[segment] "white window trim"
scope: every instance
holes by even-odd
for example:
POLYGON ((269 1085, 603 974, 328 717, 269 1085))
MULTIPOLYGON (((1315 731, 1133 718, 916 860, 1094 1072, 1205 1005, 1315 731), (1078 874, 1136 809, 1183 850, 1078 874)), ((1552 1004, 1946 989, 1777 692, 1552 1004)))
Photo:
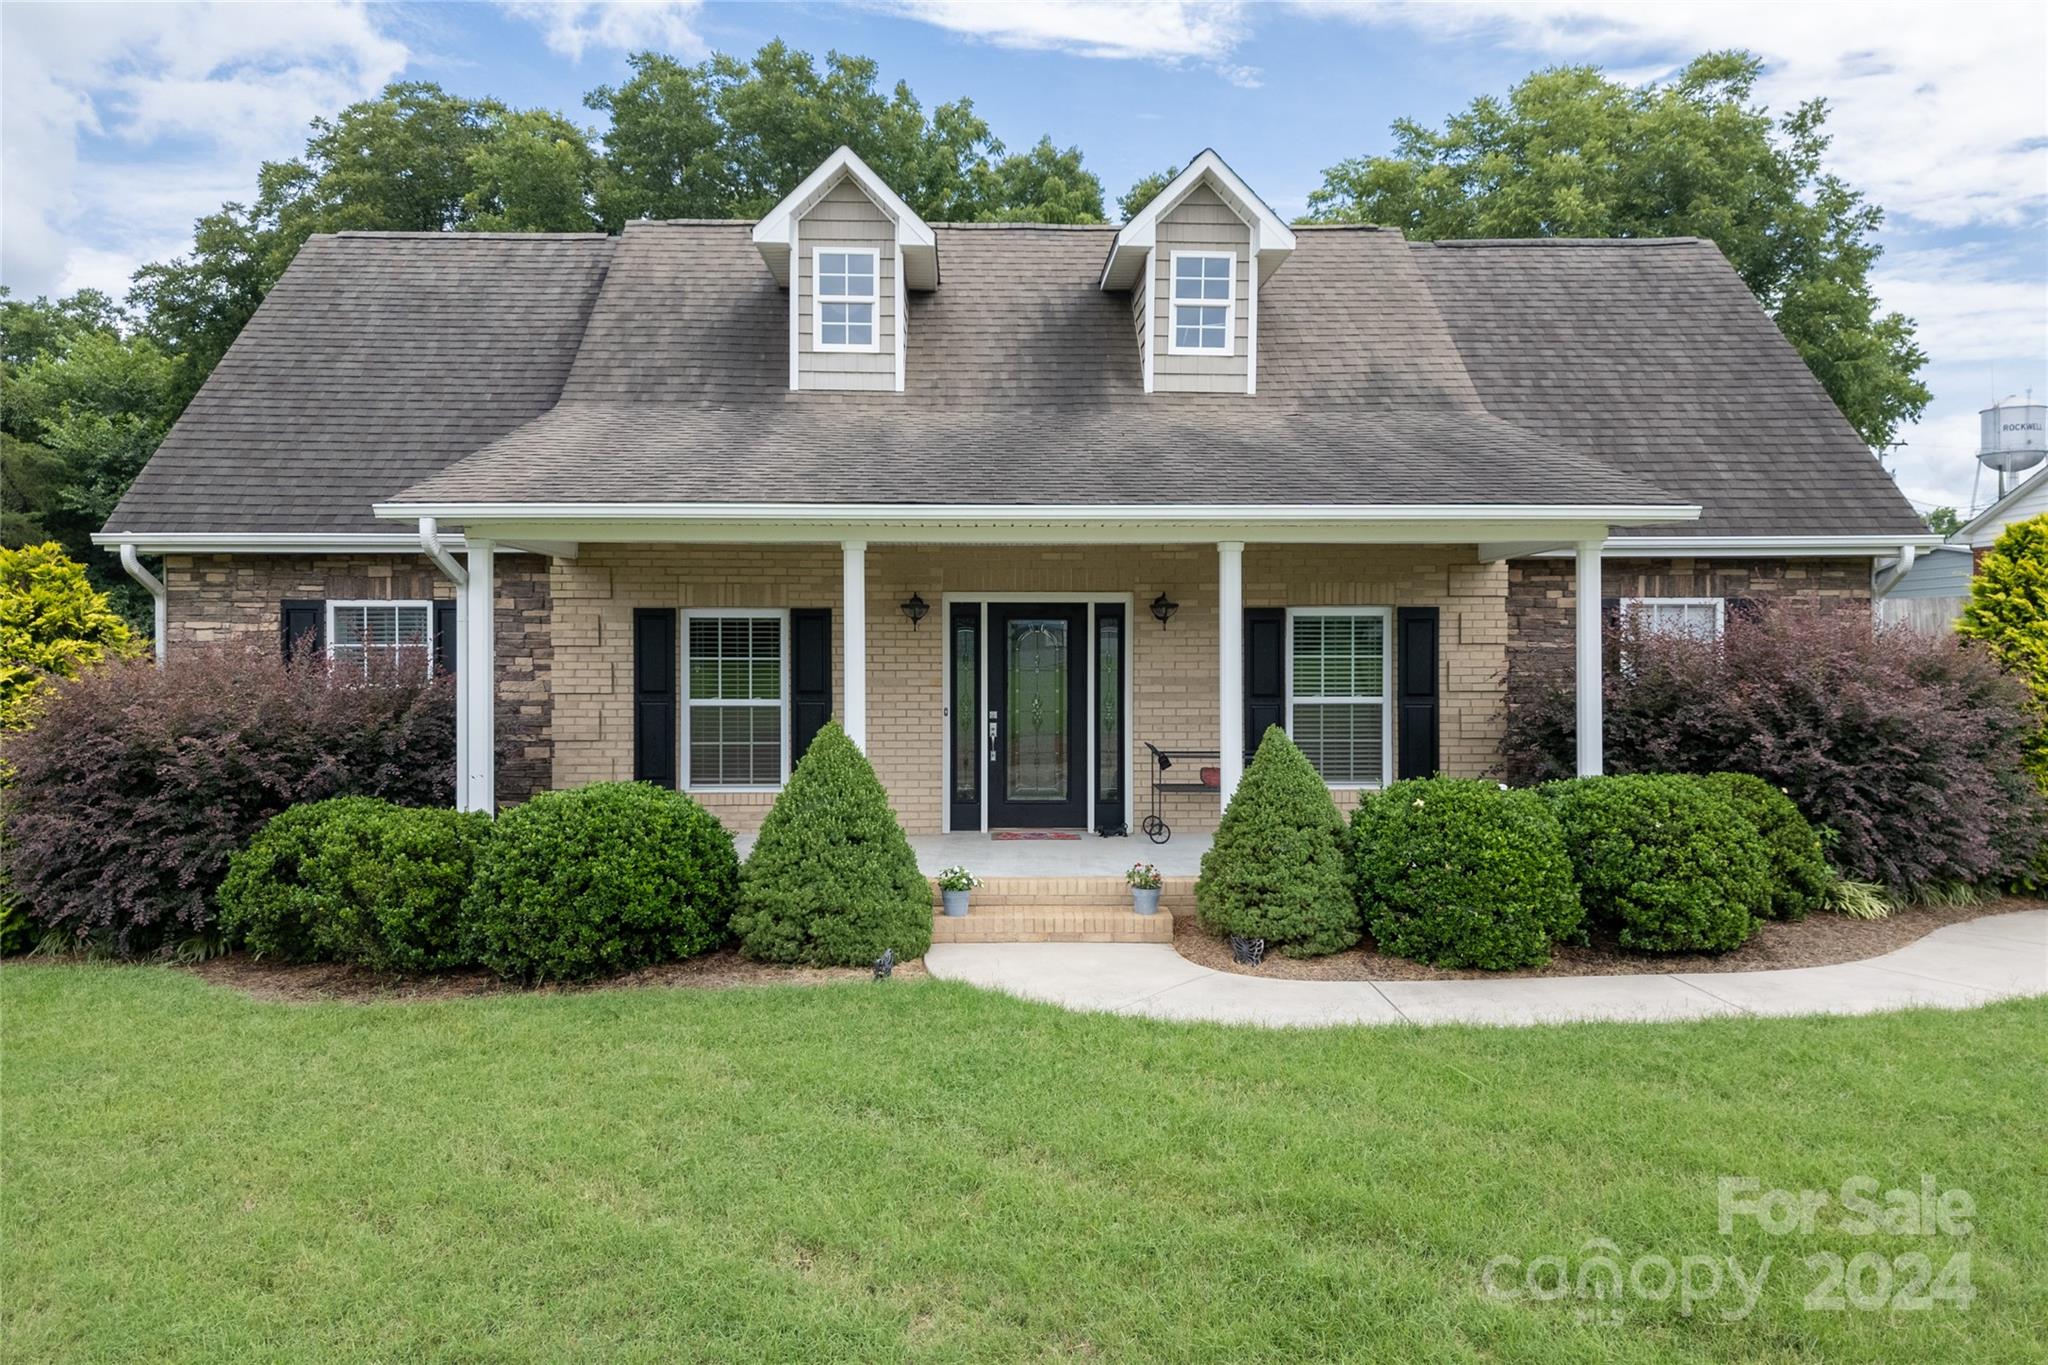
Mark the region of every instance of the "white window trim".
MULTIPOLYGON (((1382 692, 1377 699, 1382 715, 1382 774, 1379 782, 1324 782, 1333 790, 1379 790, 1392 783, 1395 763, 1393 731, 1393 685, 1396 668, 1392 607, 1334 606, 1286 608, 1284 711, 1285 729, 1292 738, 1296 699, 1294 685, 1294 626, 1297 618, 1332 616, 1354 617, 1365 616, 1380 618, 1383 625, 1383 643, 1382 692)), ((1344 701, 1338 698, 1311 698, 1310 701, 1344 701)), ((1354 700, 1372 702, 1373 698, 1361 697, 1354 700)))
POLYGON ((879 353, 882 316, 880 302, 879 249, 870 247, 812 244, 812 349, 822 352, 879 353), (873 292, 865 296, 834 296, 829 302, 852 304, 868 303, 873 309, 870 342, 865 344, 825 343, 822 339, 824 297, 821 292, 822 255, 828 253, 866 256, 870 262, 869 278, 875 282, 873 292))
MULTIPOLYGON (((427 628, 424 645, 428 675, 432 677, 434 665, 434 602, 429 599, 355 599, 351 600, 328 600, 325 605, 324 634, 324 652, 330 663, 334 662, 337 643, 336 615, 337 609, 384 608, 425 608, 427 615, 427 628)), ((384 646, 365 647, 365 660, 369 648, 395 648, 384 646)))
POLYGON ((1714 639, 1721 639, 1725 632, 1726 598, 1716 597, 1642 597, 1621 599, 1621 610, 1624 621, 1628 621, 1638 611, 1645 608, 1666 607, 1712 607, 1714 611, 1714 639))
MULTIPOLYGON (((1222 359, 1236 356, 1235 320, 1236 282, 1238 259, 1235 250, 1172 250, 1169 254, 1168 287, 1168 355, 1203 356, 1222 359), (1184 257, 1209 259, 1220 258, 1229 261, 1224 327, 1225 345, 1221 350, 1204 347, 1184 347, 1177 344, 1177 308, 1182 305, 1176 296, 1177 263, 1184 257)), ((1205 300, 1192 306, 1216 306, 1205 300)))
MULTIPOLYGON (((790 637, 788 608, 689 608, 682 611, 682 627, 678 644, 682 684, 680 690, 680 768, 685 792, 742 794, 780 791, 789 778, 791 768, 790 637), (781 716, 781 770, 776 782, 760 784, 696 784, 691 771, 691 719, 696 704, 691 692, 689 638, 692 619, 775 618, 779 623, 780 682, 778 703, 781 716)), ((707 699, 706 705, 732 704, 707 699)))

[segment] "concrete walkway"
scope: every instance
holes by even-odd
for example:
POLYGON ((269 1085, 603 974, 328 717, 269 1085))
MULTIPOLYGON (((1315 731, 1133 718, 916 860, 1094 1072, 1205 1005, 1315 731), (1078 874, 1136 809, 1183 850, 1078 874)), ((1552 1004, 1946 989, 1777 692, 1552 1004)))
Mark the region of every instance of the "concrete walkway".
POLYGON ((1513 1025, 1592 1020, 1676 1020, 1735 1015, 1859 1014, 1919 1006, 1962 1008, 2010 997, 2048 994, 2048 909, 2000 915, 1946 926, 1892 953, 1858 962, 1770 971, 1430 981, 1331 982, 1270 979, 1218 971, 1192 963, 1164 944, 936 944, 924 959, 931 976, 970 983, 1076 1010, 1272 1026, 1462 1022, 1513 1025))

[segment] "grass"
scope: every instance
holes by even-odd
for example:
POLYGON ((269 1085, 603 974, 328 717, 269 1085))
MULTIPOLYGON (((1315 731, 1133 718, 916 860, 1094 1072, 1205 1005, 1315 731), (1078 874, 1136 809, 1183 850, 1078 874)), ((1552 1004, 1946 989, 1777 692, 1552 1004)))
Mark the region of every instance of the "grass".
POLYGON ((913 1359, 2038 1360, 2048 1311, 2047 1004, 1843 1019, 1273 1033, 1068 1014, 939 982, 724 991, 611 991, 414 1005, 260 1005, 164 968, 11 965, 0 970, 1 1355, 9 1359, 913 1359), (1624 1264, 1648 1253, 1773 1261, 1755 1311, 1734 1323, 1677 1301, 1492 1300, 1481 1285, 1490 1258, 1580 1257, 1593 1238, 1612 1241, 1624 1264), (1849 1235, 1827 1210, 1809 1234, 1717 1229, 1717 1177, 1833 1191, 1852 1175, 1917 1189, 1922 1171, 1971 1193, 1978 1213, 1967 1236, 1849 1235), (1971 1254, 1968 1309, 1807 1311, 1808 1255, 1971 1254))

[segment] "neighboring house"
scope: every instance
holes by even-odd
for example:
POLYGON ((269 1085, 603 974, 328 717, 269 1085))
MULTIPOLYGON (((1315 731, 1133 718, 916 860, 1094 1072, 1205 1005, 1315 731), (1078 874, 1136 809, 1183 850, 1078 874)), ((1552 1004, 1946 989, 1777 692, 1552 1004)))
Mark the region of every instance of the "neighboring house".
MULTIPOLYGON (((1717 629, 1732 598, 1869 601, 1873 561, 1935 542, 1716 248, 1703 240, 1406 242, 1396 230, 1288 226, 1211 151, 1122 228, 928 224, 843 148, 760 222, 634 222, 619 236, 344 233, 310 240, 107 523, 101 543, 161 556, 167 648, 248 632, 318 641, 339 659, 409 648, 459 672, 465 807, 598 780, 638 778, 686 788, 738 830, 755 828, 812 733, 832 715, 865 747, 910 831, 1134 824, 1148 792, 1147 744, 1200 752, 1227 793, 1264 728, 1284 724, 1343 798, 1403 775, 1493 769, 1508 699, 1597 670, 1603 596, 1672 629, 1717 629)), ((1169 798, 1176 828, 1214 827, 1220 795, 1197 790, 1169 798)), ((1598 687, 1581 687, 1581 768, 1600 766, 1598 687)))
POLYGON ((1981 560, 2008 526, 2048 513, 2048 466, 2044 466, 1964 525, 1955 539, 1971 548, 1973 561, 1981 560))
POLYGON ((1950 542, 1917 550, 1910 558, 1896 557, 1879 563, 1876 581, 1878 619, 1888 623, 1909 625, 1928 630, 1946 629, 1959 618, 1967 598, 1974 565, 1972 553, 1967 543, 1950 542))

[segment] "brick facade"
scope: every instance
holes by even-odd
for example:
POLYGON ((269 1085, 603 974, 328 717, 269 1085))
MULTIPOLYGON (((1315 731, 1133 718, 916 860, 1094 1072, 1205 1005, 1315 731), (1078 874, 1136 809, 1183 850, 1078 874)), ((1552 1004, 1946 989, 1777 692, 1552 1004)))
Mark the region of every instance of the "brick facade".
MULTIPOLYGON (((1870 559, 1864 558, 1725 559, 1721 558, 1614 559, 1602 562, 1603 598, 1670 597, 1748 598, 1810 606, 1838 603, 1869 605, 1872 596, 1870 559)), ((1507 667, 1509 697, 1516 702, 1533 698, 1552 685, 1570 685, 1573 678, 1576 598, 1572 558, 1512 560, 1508 565, 1507 610, 1510 632, 1507 667)))
MULTIPOLYGON (((1217 746, 1217 556, 1213 545, 1020 547, 874 546, 868 552, 868 750, 902 820, 911 832, 936 832, 943 824, 945 600, 993 593, 1128 596, 1132 604, 1128 659, 1132 679, 1131 774, 1141 814, 1150 789, 1141 740, 1167 747, 1210 748, 1217 746), (1181 608, 1164 630, 1150 618, 1145 605, 1164 590, 1181 608), (897 607, 915 591, 933 606, 932 614, 915 628, 897 607)), ((578 559, 553 564, 555 785, 631 777, 632 695, 631 621, 635 606, 833 608, 834 677, 841 677, 840 552, 837 546, 585 546, 578 559)), ((1504 564, 1478 564, 1469 547, 1252 546, 1245 551, 1246 606, 1367 605, 1440 607, 1441 759, 1449 772, 1478 775, 1497 762, 1507 635, 1504 564)), ((774 794, 713 792, 700 798, 733 829, 756 829, 774 794)), ((1219 813, 1213 797, 1168 797, 1167 817, 1178 830, 1212 829, 1219 813)))
MULTIPOLYGON (((455 589, 424 556, 172 555, 165 558, 168 646, 254 636, 278 639, 281 603, 286 600, 452 600, 455 589)), ((500 801, 511 802, 553 786, 550 671, 554 649, 547 563, 538 557, 501 555, 497 561, 496 646, 500 801)))

